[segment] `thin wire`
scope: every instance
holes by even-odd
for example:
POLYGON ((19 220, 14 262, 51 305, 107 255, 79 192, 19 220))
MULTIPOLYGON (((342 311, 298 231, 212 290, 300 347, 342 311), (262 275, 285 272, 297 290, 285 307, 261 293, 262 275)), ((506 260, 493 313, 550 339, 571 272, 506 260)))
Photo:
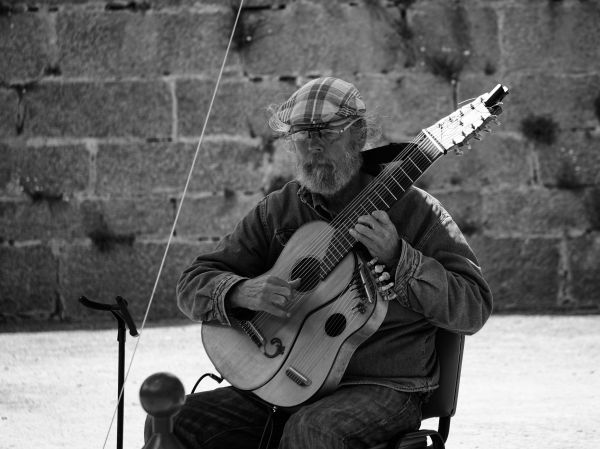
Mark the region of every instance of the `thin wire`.
POLYGON ((198 144, 188 174, 182 195, 163 255, 146 310, 139 331, 139 335, 135 344, 119 395, 105 439, 103 449, 105 448, 116 416, 119 404, 123 396, 123 394, 143 332, 149 313, 165 263, 167 254, 170 247, 185 197, 189 187, 194 169, 205 133, 207 125, 220 83, 237 25, 242 9, 244 0, 241 0, 239 6, 225 53, 220 69, 212 96, 204 122, 198 144))

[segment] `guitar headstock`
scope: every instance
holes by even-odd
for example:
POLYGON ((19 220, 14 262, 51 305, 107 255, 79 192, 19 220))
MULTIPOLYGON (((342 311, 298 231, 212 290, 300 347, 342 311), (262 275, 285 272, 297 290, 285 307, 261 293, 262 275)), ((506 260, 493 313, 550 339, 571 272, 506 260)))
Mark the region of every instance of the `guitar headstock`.
POLYGON ((496 117, 502 112, 502 100, 508 93, 508 87, 499 84, 491 91, 481 95, 474 100, 423 131, 423 132, 437 149, 445 154, 450 150, 462 153, 461 148, 469 143, 471 139, 481 140, 480 131, 491 132, 487 125, 491 122, 496 121, 496 117))

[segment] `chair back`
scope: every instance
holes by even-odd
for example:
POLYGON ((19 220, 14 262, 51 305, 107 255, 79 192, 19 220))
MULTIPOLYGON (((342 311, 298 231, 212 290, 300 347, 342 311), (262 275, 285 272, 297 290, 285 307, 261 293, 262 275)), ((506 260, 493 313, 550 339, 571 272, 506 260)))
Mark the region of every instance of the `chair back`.
POLYGON ((440 375, 439 388, 435 390, 429 400, 423 405, 422 409, 423 419, 435 417, 451 417, 455 415, 458 394, 464 344, 464 335, 457 334, 440 328, 437 329, 435 346, 440 366, 440 375))

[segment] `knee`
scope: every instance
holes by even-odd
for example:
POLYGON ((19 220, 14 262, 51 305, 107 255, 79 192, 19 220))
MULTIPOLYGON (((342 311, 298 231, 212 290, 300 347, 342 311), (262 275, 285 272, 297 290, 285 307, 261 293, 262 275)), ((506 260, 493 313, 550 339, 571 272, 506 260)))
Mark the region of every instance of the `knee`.
POLYGON ((296 449, 314 447, 327 447, 336 448, 343 444, 344 435, 337 430, 331 421, 329 422, 317 413, 304 413, 300 411, 292 415, 286 422, 280 444, 280 449, 296 449))

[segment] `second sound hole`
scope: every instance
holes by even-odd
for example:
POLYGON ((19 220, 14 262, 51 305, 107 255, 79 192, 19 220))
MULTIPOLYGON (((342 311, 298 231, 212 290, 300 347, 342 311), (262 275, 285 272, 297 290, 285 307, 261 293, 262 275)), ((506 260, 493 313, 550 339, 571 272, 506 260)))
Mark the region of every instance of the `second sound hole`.
POLYGON ((346 318, 340 313, 335 313, 329 317, 326 321, 325 326, 325 331, 327 335, 331 337, 335 337, 341 334, 344 330, 346 326, 346 318))

